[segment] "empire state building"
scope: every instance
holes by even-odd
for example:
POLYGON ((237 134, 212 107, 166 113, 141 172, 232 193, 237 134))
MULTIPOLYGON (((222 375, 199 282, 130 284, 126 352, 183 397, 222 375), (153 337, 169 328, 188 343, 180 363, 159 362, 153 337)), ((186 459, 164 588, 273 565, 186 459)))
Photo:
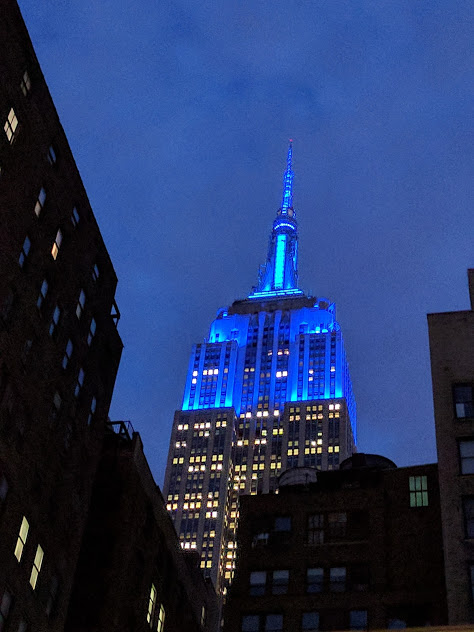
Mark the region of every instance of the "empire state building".
POLYGON ((293 203, 292 146, 290 142, 284 176, 282 202, 273 222, 266 261, 260 270, 258 283, 247 297, 219 310, 205 341, 192 347, 181 409, 174 416, 164 487, 167 506, 184 549, 197 549, 201 557, 200 566, 222 594, 232 578, 236 552, 236 530, 238 518, 238 495, 268 493, 275 490, 278 476, 289 467, 308 466, 323 470, 336 469, 341 461, 354 453, 356 437, 356 408, 341 329, 337 321, 335 304, 326 298, 307 296, 298 286, 298 225, 293 203))

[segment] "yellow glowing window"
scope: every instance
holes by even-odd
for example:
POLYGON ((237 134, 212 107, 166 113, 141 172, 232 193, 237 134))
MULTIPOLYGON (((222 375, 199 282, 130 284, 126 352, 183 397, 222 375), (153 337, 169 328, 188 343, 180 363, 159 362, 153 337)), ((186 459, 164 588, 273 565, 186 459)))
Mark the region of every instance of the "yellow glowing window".
POLYGON ((38 544, 36 552, 30 577, 30 584, 34 590, 35 589, 38 577, 41 570, 44 554, 42 547, 38 544))
POLYGON ((28 535, 29 529, 29 524, 26 518, 27 517, 23 517, 15 549, 14 554, 19 563, 21 559, 28 535))
POLYGON ((165 616, 165 610, 163 604, 160 605, 158 616, 157 631, 158 632, 163 632, 164 628, 165 616))
POLYGON ((56 260, 58 255, 59 251, 62 241, 62 233, 60 229, 58 229, 52 248, 51 253, 54 260, 56 260))
POLYGON ((153 618, 156 605, 156 589, 153 583, 151 586, 148 605, 147 620, 151 628, 153 625, 153 618))
POLYGON ((10 144, 13 144, 15 137, 18 125, 18 120, 15 113, 13 108, 11 108, 6 121, 4 125, 4 130, 8 140, 10 144))

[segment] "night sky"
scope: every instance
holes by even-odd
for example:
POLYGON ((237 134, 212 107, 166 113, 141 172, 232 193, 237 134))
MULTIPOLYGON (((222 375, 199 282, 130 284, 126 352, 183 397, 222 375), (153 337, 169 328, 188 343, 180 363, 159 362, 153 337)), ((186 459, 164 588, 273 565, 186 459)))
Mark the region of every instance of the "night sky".
POLYGON ((265 1, 105 0, 19 0, 22 12, 120 282, 116 297, 122 316, 118 329, 125 345, 110 415, 112 419, 129 419, 141 435, 155 479, 162 484, 174 409, 180 407, 191 344, 202 341, 218 308, 246 296, 257 280, 258 265, 265 260, 269 232, 280 201, 288 138, 294 138, 294 202, 300 233, 300 287, 308 293, 335 301, 345 340, 358 409, 359 450, 384 454, 402 465, 436 461, 426 313, 469 308, 466 268, 474 266, 472 208, 474 68, 473 50, 474 4, 471 0, 269 0, 265 1))

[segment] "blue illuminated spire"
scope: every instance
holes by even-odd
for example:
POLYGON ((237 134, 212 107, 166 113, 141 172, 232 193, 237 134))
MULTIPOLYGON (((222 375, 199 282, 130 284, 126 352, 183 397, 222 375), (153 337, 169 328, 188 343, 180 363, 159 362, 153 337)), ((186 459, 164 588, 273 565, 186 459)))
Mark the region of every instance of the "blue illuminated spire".
POLYGON ((294 173, 292 169, 292 140, 290 140, 287 156, 287 166, 283 180, 283 191, 282 204, 273 223, 266 264, 261 267, 258 285, 248 298, 264 298, 273 296, 296 295, 304 294, 298 287, 297 256, 297 244, 298 240, 296 216, 293 207, 293 183, 294 173))
POLYGON ((292 140, 290 140, 287 157, 287 168, 284 175, 283 186, 283 196, 281 209, 282 213, 287 213, 288 209, 293 207, 292 199, 293 197, 292 186, 294 174, 292 170, 292 140))

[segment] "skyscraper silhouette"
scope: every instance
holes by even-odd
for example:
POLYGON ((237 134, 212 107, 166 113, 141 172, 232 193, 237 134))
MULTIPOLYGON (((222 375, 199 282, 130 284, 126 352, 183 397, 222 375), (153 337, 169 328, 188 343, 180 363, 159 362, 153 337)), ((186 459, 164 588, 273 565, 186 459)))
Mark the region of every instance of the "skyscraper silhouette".
POLYGON ((335 316, 335 304, 326 299, 307 296, 298 286, 298 228, 293 202, 292 144, 290 140, 284 177, 282 202, 272 226, 266 263, 261 267, 258 284, 245 299, 236 301, 228 308, 221 308, 210 327, 208 339, 192 348, 181 410, 175 413, 165 480, 167 505, 184 548, 197 549, 201 555, 201 566, 220 592, 232 577, 236 547, 235 533, 238 516, 238 494, 268 493, 275 489, 277 478, 284 469, 300 466, 311 466, 320 469, 333 469, 354 451, 356 435, 356 409, 341 330, 335 316))

